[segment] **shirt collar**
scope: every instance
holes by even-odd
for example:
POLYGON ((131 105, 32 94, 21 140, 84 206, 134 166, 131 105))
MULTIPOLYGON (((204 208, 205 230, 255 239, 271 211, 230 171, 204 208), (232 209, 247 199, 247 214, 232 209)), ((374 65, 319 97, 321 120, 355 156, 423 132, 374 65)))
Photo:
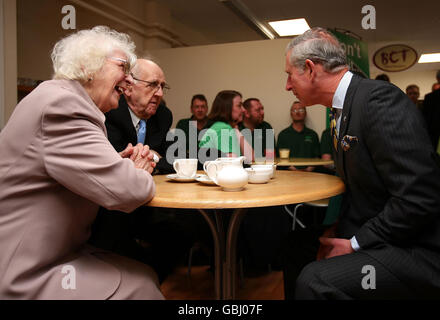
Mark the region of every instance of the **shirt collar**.
POLYGON ((133 125, 137 130, 139 122, 141 119, 137 117, 131 109, 129 106, 128 108, 132 121, 133 125))
POLYGON ((353 75, 350 71, 347 71, 342 78, 335 92, 332 103, 332 107, 338 109, 343 109, 343 108, 345 97, 353 75))

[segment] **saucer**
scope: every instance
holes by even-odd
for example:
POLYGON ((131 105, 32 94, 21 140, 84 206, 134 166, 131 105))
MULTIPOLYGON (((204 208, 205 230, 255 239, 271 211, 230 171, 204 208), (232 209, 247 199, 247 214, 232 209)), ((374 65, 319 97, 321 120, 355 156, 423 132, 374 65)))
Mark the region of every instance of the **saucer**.
POLYGON ((170 174, 165 177, 167 178, 174 181, 183 182, 190 182, 195 181, 198 177, 199 179, 199 175, 197 175, 193 177, 185 177, 179 176, 176 174, 170 174))
POLYGON ((214 181, 210 179, 207 175, 203 174, 201 175, 199 175, 196 180, 201 183, 209 185, 216 185, 214 181))

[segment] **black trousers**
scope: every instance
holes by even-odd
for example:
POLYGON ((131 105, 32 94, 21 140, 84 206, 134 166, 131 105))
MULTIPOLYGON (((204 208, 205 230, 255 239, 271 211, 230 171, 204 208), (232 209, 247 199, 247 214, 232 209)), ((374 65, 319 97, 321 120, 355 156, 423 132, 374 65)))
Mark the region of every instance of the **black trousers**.
POLYGON ((347 300, 351 299, 374 300, 415 299, 419 297, 413 291, 397 278, 383 265, 375 259, 370 256, 367 251, 360 251, 354 253, 323 260, 313 262, 307 265, 302 271, 296 281, 294 297, 298 300, 347 300))
POLYGON ((319 238, 327 227, 322 225, 311 224, 309 220, 306 229, 298 228, 290 234, 284 252, 283 270, 284 276, 285 300, 295 300, 354 299, 376 299, 380 300, 401 299, 412 299, 423 298, 399 279, 394 276, 386 267, 368 254, 368 250, 364 250, 354 253, 323 260, 316 261, 316 256, 320 245, 319 238))

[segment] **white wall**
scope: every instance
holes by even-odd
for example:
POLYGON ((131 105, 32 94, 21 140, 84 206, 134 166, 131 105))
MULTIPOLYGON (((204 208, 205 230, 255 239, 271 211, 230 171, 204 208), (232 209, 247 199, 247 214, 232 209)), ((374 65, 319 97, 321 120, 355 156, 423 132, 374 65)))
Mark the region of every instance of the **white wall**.
MULTIPOLYGON (((287 77, 285 70, 285 48, 290 39, 277 39, 236 43, 169 49, 155 50, 150 52, 163 69, 165 73, 167 81, 172 88, 165 97, 167 104, 173 112, 175 126, 178 120, 190 116, 190 100, 193 95, 199 93, 205 94, 210 107, 218 91, 230 89, 242 92, 243 99, 254 97, 260 99, 265 108, 265 119, 274 127, 276 136, 283 129, 290 125, 290 106, 296 99, 291 92, 284 90, 287 77)), ((307 125, 316 131, 320 136, 325 127, 325 108, 321 106, 308 107, 308 116, 307 125)))

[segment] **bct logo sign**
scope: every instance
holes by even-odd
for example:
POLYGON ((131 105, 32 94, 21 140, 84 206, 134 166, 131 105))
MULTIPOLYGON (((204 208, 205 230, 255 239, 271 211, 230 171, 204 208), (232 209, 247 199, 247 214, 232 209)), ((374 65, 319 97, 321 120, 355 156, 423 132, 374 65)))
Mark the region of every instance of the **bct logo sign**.
POLYGON ((417 62, 418 55, 416 51, 412 48, 406 45, 401 44, 397 44, 384 47, 376 51, 373 57, 373 61, 376 67, 380 69, 385 71, 392 72, 402 71, 408 69, 412 66, 417 62))

